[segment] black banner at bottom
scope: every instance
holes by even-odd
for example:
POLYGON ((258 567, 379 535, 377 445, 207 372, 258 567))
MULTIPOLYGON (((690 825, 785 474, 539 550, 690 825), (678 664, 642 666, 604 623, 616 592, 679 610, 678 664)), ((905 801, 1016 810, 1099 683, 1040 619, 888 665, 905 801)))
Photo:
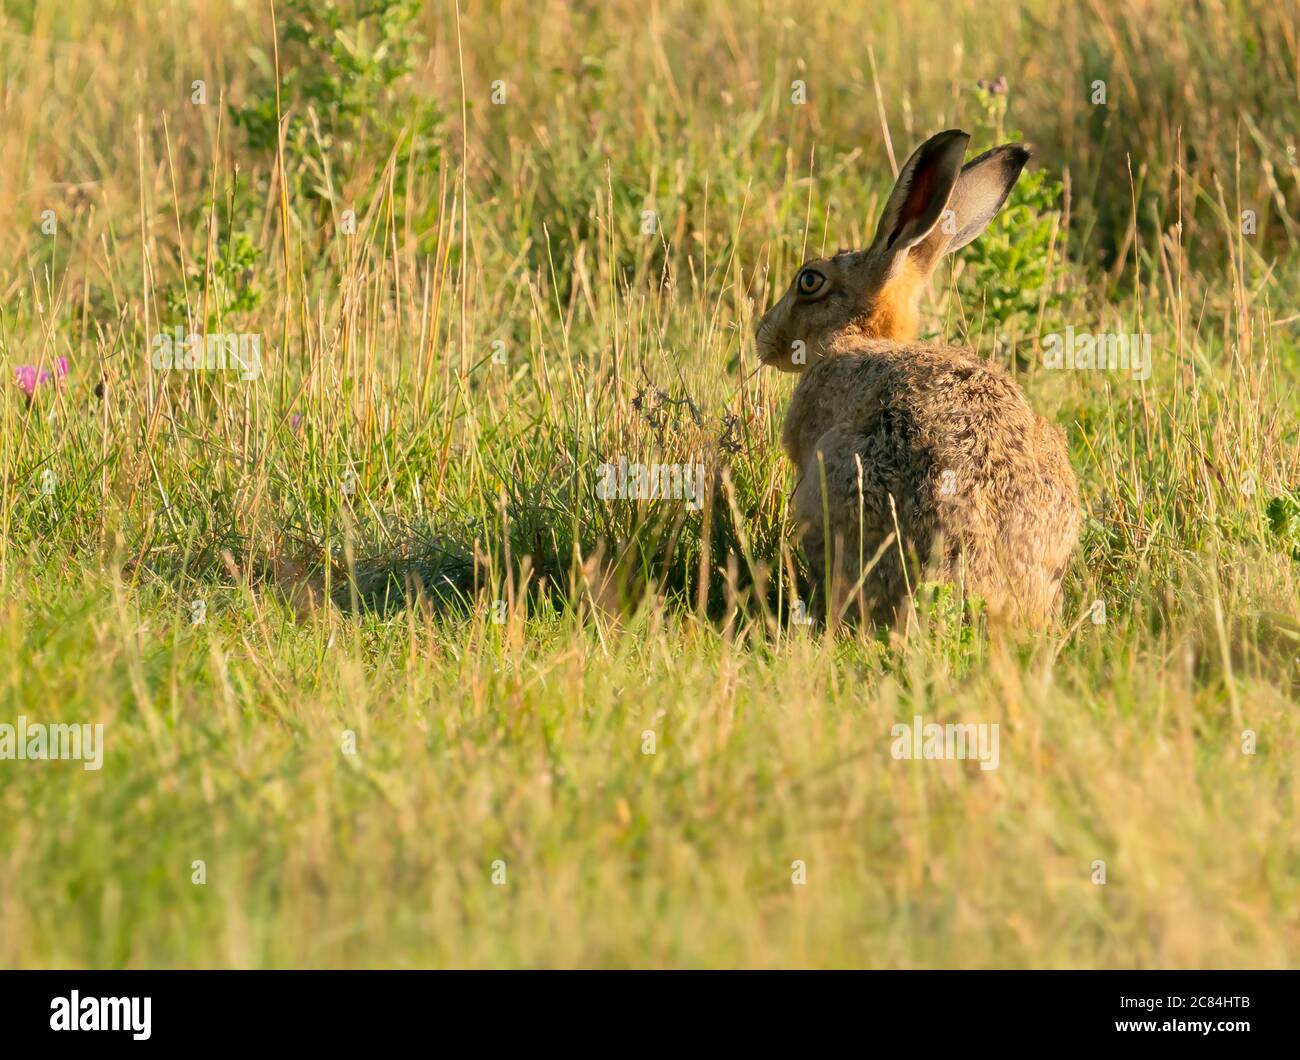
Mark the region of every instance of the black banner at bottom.
POLYGON ((1230 971, 1181 972, 999 971, 748 972, 238 971, 14 971, 0 973, 0 1010, 6 1051, 17 1045, 69 1045, 92 1052, 104 1046, 289 1044, 346 1047, 427 1035, 434 1044, 457 1032, 475 1035, 487 1047, 594 1044, 606 1049, 647 1043, 664 1034, 663 1048, 713 1044, 734 1048, 752 1042, 767 1049, 841 1043, 849 1033, 865 1043, 916 1034, 926 1044, 1152 1041, 1178 1049, 1200 1043, 1216 1048, 1280 1044, 1291 1037, 1298 972, 1230 971))

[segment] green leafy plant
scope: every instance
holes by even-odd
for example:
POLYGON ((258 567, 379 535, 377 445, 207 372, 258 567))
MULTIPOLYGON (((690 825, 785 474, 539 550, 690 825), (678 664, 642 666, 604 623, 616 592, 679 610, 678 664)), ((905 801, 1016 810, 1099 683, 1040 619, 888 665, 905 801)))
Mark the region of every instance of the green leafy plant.
POLYGON ((205 254, 192 264, 184 283, 178 281, 169 285, 163 293, 164 301, 173 317, 179 320, 187 314, 187 308, 197 316, 203 311, 206 288, 206 325, 212 329, 228 315, 251 312, 262 303, 264 292, 257 279, 262 259, 262 252, 249 232, 240 230, 223 243, 210 258, 205 254))
MULTIPOLYGON (((233 122, 243 129, 251 149, 271 153, 277 148, 277 109, 288 116, 285 138, 286 170, 295 182, 295 191, 317 199, 328 199, 330 182, 327 165, 346 168, 354 159, 384 157, 408 136, 404 151, 414 161, 430 161, 435 154, 442 115, 434 103, 398 92, 397 83, 415 69, 423 38, 417 27, 421 6, 416 0, 288 0, 282 12, 279 102, 272 74, 248 102, 232 108, 233 122)), ((399 167, 396 177, 400 190, 406 167, 399 167)))
POLYGON ((1276 535, 1283 550, 1288 551, 1292 559, 1300 561, 1300 500, 1295 493, 1289 491, 1271 499, 1266 509, 1270 530, 1276 535))

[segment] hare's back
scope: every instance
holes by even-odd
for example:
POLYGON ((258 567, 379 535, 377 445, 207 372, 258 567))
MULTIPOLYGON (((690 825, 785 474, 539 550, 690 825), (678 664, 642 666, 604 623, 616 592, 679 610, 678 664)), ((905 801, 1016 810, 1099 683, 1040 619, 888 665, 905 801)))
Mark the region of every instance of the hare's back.
POLYGON ((792 403, 786 441, 806 477, 825 477, 824 465, 842 465, 840 477, 850 481, 844 500, 871 507, 871 493, 931 522, 976 525, 992 533, 1013 506, 1059 503, 1075 494, 1062 436, 1032 410, 1017 384, 1003 369, 962 348, 919 344, 871 343, 810 369, 809 388, 792 403), (810 461, 820 462, 815 476, 810 461))
POLYGON ((948 471, 986 476, 1027 471, 1039 465, 1043 438, 1039 419, 1012 378, 1000 367, 983 361, 970 351, 952 347, 918 347, 904 355, 893 355, 881 396, 881 409, 890 409, 910 423, 914 432, 913 443, 948 471))
POLYGON ((883 343, 870 343, 809 369, 807 392, 791 406, 791 427, 807 441, 830 425, 846 428, 864 438, 880 432, 903 435, 911 446, 928 451, 935 459, 950 458, 965 466, 981 466, 996 458, 1003 460, 1031 456, 1041 440, 1037 417, 1017 385, 1001 367, 986 362, 962 347, 883 343), (813 430, 799 430, 805 421, 813 430))

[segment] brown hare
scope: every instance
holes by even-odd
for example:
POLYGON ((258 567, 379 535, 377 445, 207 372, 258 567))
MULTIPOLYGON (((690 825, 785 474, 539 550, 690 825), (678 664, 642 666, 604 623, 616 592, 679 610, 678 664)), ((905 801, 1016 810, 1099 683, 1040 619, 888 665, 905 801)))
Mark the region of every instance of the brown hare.
POLYGON ((901 617, 919 576, 936 576, 983 600, 991 621, 1042 628, 1058 616, 1061 579, 1077 543, 1080 521, 1078 491, 1062 432, 1036 414, 1007 372, 963 348, 917 343, 919 297, 941 257, 975 240, 1001 208, 1030 154, 1021 144, 1000 145, 962 166, 969 134, 951 129, 926 140, 907 161, 886 204, 871 247, 805 263, 780 301, 759 321, 756 331, 760 360, 785 371, 801 372, 784 424, 783 445, 799 474, 792 500, 804 552, 820 590, 818 610, 833 620, 860 600, 869 619, 893 624, 901 617))

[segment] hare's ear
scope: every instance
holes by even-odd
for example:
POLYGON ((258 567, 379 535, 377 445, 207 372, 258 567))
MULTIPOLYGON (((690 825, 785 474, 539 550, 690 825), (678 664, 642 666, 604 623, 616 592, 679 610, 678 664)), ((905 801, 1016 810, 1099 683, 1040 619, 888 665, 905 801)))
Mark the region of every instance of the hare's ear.
POLYGON ((961 164, 970 136, 961 130, 952 129, 936 134, 918 147, 907 161, 884 208, 871 249, 872 253, 884 256, 893 268, 904 252, 921 242, 935 227, 945 212, 961 171, 961 164))
POLYGON ((942 255, 962 248, 982 233, 1003 205, 1030 156, 1029 150, 1021 144, 1006 144, 987 151, 965 165, 962 169, 941 220, 913 250, 913 256, 924 272, 931 270, 942 255))

